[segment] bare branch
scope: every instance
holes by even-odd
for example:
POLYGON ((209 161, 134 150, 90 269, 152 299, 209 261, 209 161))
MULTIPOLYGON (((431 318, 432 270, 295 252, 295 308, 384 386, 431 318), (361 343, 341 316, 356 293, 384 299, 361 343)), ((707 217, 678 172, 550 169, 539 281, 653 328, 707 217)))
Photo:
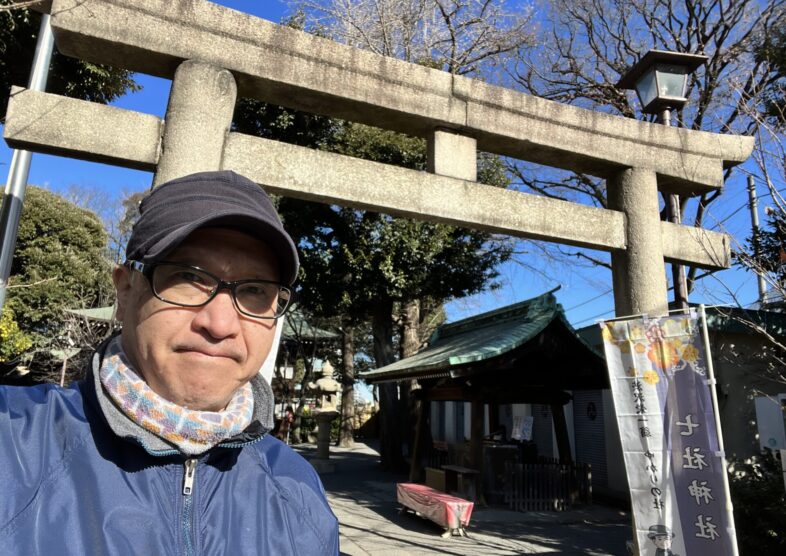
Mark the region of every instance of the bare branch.
POLYGON ((16 9, 20 9, 29 8, 38 5, 42 4, 47 0, 8 0, 10 3, 0 5, 0 12, 7 11, 11 11, 16 9))
POLYGON ((55 276, 49 278, 43 279, 38 281, 26 284, 22 284, 8 285, 6 289, 20 289, 34 287, 42 284, 56 280, 55 276))

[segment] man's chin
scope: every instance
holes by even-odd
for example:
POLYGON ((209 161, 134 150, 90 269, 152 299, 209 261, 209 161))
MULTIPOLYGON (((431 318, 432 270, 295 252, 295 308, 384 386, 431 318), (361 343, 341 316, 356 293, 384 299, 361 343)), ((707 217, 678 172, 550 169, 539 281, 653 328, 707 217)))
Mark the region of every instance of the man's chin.
POLYGON ((187 409, 197 411, 219 412, 224 410, 228 404, 231 397, 230 395, 225 401, 222 397, 220 400, 214 391, 211 395, 202 397, 198 396, 189 396, 183 399, 182 403, 177 404, 187 409))

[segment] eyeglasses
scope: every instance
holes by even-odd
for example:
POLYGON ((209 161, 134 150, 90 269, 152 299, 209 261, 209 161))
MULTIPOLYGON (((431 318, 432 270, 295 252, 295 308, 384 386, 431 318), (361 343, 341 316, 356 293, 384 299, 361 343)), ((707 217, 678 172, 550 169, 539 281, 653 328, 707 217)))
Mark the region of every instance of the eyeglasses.
POLYGON ((160 300, 174 305, 186 307, 198 307, 206 305, 223 289, 229 289, 234 304, 238 311, 244 315, 259 319, 277 319, 285 313, 292 297, 292 292, 288 287, 273 281, 254 279, 248 279, 233 281, 225 281, 198 267, 185 264, 167 261, 148 263, 133 260, 129 260, 124 265, 143 274, 150 284, 154 295, 160 300))

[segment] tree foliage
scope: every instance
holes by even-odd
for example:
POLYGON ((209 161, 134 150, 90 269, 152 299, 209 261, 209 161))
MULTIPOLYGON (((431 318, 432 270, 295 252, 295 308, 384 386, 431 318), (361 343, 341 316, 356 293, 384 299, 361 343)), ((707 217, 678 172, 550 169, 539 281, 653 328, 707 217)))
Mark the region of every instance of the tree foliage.
POLYGON ((742 554, 780 554, 786 552, 786 496, 784 492, 783 474, 780 461, 770 452, 742 461, 734 462, 729 468, 730 487, 739 547, 742 554))
POLYGON ((33 372, 47 373, 54 364, 49 353, 51 349, 61 349, 68 344, 65 325, 67 309, 89 308, 110 304, 113 298, 113 291, 110 279, 111 266, 107 257, 107 235, 100 220, 91 212, 77 207, 52 192, 29 185, 20 221, 14 260, 12 266, 6 307, 13 313, 20 329, 32 342, 33 352, 25 355, 34 357, 33 372))
MULTIPOLYGON (((510 244, 484 233, 443 225, 412 221, 348 207, 328 206, 283 199, 280 206, 288 228, 298 236, 303 255, 302 295, 315 314, 342 314, 344 330, 370 320, 372 328, 374 366, 380 367, 393 362, 398 354, 412 350, 420 329, 426 329, 447 299, 469 295, 493 286, 497 265, 511 256, 510 244)), ((320 34, 366 50, 458 74, 489 78, 504 67, 532 37, 527 31, 530 13, 516 2, 499 0, 303 0, 295 3, 302 8, 297 26, 316 29, 320 34)), ((350 122, 336 122, 322 129, 329 132, 326 140, 300 134, 295 141, 346 155, 423 171, 426 165, 426 141, 350 122)), ((406 406, 410 401, 406 387, 399 393, 393 384, 383 385, 379 388, 382 411, 382 461, 387 468, 402 468, 402 434, 406 435, 406 406)), ((510 184, 499 158, 483 155, 479 161, 480 180, 504 187, 510 184)))
POLYGON ((32 339, 20 329, 12 310, 6 308, 0 318, 0 363, 7 363, 16 359, 32 346, 32 339))
MULTIPOLYGON (((281 203, 289 226, 294 228, 301 239, 304 260, 303 293, 315 312, 326 314, 340 309, 358 317, 367 316, 374 305, 426 298, 442 301, 475 293, 491 284, 496 276, 496 266, 510 255, 506 243, 496 241, 487 234, 447 225, 426 223, 345 207, 314 205, 306 212, 289 210, 290 199, 281 203)), ((425 143, 421 140, 357 124, 346 124, 337 135, 331 149, 344 154, 417 169, 425 168, 425 143)), ((500 179, 494 159, 483 166, 487 171, 480 174, 500 179)))
MULTIPOLYGON (((47 84, 47 92, 105 104, 129 91, 134 91, 140 88, 133 80, 131 72, 67 57, 61 54, 55 49, 52 56, 47 84)), ((0 11, 0 114, 5 114, 11 85, 27 86, 29 79, 42 15, 25 7, 0 11)), ((7 7, 14 3, 10 0, 0 0, 0 7, 7 7)))
POLYGON ((763 37, 756 50, 757 60, 769 66, 773 78, 764 89, 762 95, 763 113, 773 119, 775 123, 783 129, 786 125, 786 11, 782 11, 781 25, 773 30, 771 34, 763 37))

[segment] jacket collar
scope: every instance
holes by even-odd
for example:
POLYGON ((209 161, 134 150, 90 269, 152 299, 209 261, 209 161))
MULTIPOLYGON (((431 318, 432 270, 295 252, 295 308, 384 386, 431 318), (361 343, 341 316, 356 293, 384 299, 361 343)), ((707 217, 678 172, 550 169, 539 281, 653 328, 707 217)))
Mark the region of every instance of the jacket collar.
MULTIPOLYGON (((111 337, 100 344, 94 354, 86 376, 85 385, 94 396, 98 406, 112 432, 119 437, 138 444, 153 456, 168 456, 180 453, 176 446, 146 430, 130 419, 112 402, 100 381, 99 372, 106 348, 111 337)), ((244 431, 219 443, 215 448, 236 448, 257 440, 273 428, 273 419, 274 397, 271 387, 260 374, 250 380, 254 397, 254 413, 252 421, 244 431)))

